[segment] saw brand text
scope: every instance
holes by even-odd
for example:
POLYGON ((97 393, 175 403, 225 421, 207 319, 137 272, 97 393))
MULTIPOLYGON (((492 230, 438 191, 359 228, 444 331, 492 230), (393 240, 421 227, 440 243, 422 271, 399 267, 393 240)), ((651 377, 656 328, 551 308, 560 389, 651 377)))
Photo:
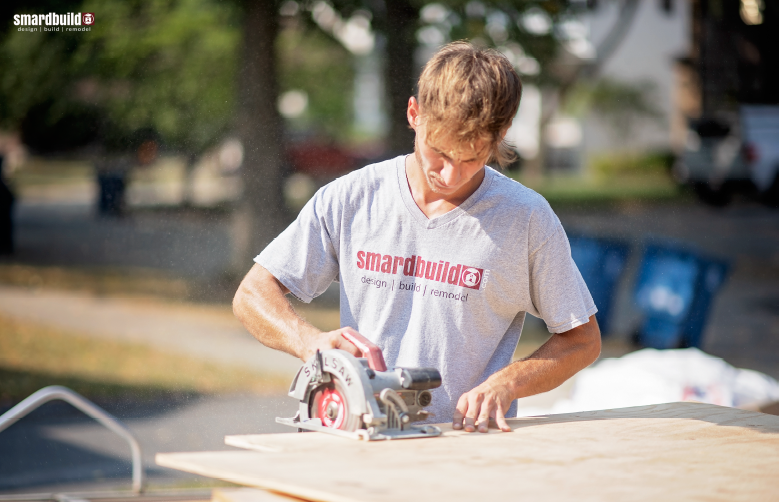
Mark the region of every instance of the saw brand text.
MULTIPOLYGON (((323 370, 327 369, 330 373, 339 374, 343 379, 344 383, 348 386, 352 386, 352 378, 349 372, 339 362, 336 358, 328 357, 328 354, 323 354, 323 370)), ((314 369, 312 365, 307 365, 303 367, 303 372, 306 378, 311 378, 314 372, 314 369)))

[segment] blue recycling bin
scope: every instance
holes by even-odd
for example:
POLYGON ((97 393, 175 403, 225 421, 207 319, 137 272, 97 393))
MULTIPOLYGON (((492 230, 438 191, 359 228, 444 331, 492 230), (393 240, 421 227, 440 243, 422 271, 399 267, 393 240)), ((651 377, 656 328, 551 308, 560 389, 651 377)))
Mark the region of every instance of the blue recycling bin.
POLYGON ((615 295, 616 286, 625 268, 630 249, 628 244, 615 240, 576 235, 569 236, 572 257, 584 280, 598 309, 596 316, 600 328, 603 334, 608 335, 610 331, 611 310, 615 295))
POLYGON ((638 333, 638 341, 642 346, 659 349, 686 347, 701 347, 703 331, 713 298, 727 277, 729 266, 726 262, 710 258, 672 243, 655 243, 646 246, 640 266, 635 292, 635 302, 645 316, 638 333))
POLYGON ((686 321, 681 342, 681 347, 701 347, 702 341, 702 336, 711 307, 713 301, 718 291, 726 280, 729 270, 729 264, 723 261, 713 260, 700 257, 700 271, 693 303, 686 321))

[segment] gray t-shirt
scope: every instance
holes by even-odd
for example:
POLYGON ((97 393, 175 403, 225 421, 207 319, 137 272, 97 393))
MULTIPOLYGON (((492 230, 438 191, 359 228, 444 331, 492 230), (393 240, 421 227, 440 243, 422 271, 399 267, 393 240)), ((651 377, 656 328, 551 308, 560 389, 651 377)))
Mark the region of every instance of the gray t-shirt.
MULTIPOLYGON (((414 202, 405 173, 404 156, 354 171, 321 188, 303 209, 296 220, 254 259, 307 304, 336 280, 340 282, 341 325, 352 327, 381 347, 388 367, 435 367, 441 372, 444 384, 433 392, 434 423, 450 421, 459 397, 511 362, 527 312, 544 320, 551 333, 561 333, 586 323, 597 310, 571 255, 568 241, 560 222, 542 196, 488 167, 480 187, 462 204, 444 215, 429 220, 414 202)), ((515 402, 506 416, 516 415, 515 402)))

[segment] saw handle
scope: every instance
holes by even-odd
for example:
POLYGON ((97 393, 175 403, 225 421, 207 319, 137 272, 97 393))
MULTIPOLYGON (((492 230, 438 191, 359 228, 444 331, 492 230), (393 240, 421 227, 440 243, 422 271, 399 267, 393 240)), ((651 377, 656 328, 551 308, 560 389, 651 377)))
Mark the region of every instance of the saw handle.
POLYGON ((369 366, 372 370, 382 372, 387 371, 387 369, 381 349, 365 337, 354 331, 342 331, 341 335, 344 338, 360 350, 362 357, 367 358, 369 366))

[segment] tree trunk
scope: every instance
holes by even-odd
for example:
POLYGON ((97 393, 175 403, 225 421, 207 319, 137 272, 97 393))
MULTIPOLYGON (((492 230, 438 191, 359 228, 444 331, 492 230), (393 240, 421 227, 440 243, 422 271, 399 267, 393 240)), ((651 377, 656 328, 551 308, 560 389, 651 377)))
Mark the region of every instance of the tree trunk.
POLYGON ((243 185, 243 196, 235 215, 233 240, 234 248, 234 268, 236 272, 247 271, 252 265, 252 258, 277 236, 289 222, 289 216, 284 206, 282 187, 284 162, 283 126, 275 105, 278 97, 275 42, 278 30, 277 4, 272 0, 250 1, 245 2, 244 14, 245 18, 242 63, 239 94, 240 104, 238 129, 244 148, 244 160, 242 169, 243 185))
POLYGON ((414 53, 416 45, 415 32, 419 15, 418 10, 410 4, 408 0, 392 0, 386 2, 386 24, 387 48, 386 81, 389 97, 390 132, 388 144, 389 152, 393 155, 408 153, 413 150, 414 140, 414 133, 409 127, 406 117, 408 98, 414 94, 416 71, 414 59, 414 53))

